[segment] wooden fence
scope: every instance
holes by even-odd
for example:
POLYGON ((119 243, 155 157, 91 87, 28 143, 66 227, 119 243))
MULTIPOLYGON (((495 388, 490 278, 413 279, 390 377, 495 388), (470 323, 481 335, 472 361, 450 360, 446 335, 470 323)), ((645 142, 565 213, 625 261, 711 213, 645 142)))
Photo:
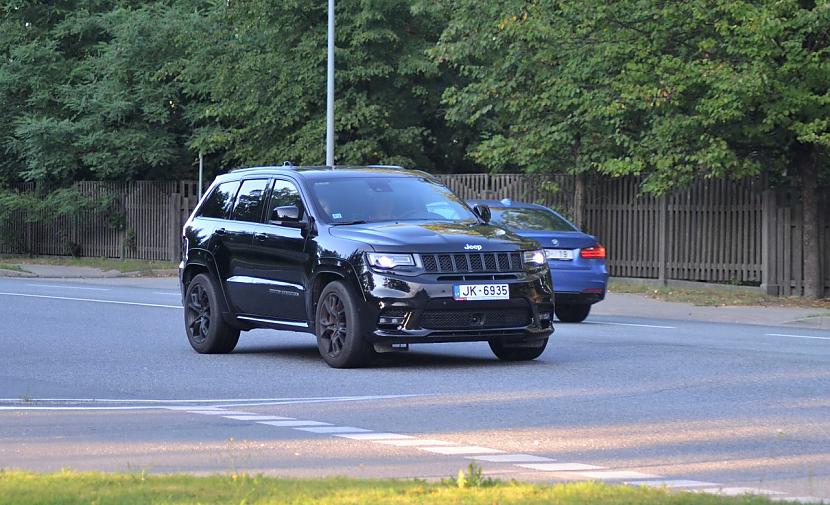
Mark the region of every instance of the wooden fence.
MULTIPOLYGON (((582 202, 575 202, 575 177, 563 175, 552 178, 511 174, 457 174, 436 176, 463 198, 509 199, 547 204, 572 217, 578 208, 584 230, 598 237, 607 248, 611 276, 698 281, 763 286, 770 295, 802 295, 804 286, 801 211, 800 203, 793 195, 769 190, 760 179, 700 181, 680 191, 660 197, 641 194, 638 178, 594 178, 586 182, 582 202)), ((84 256, 173 260, 179 259, 181 227, 197 202, 198 185, 195 181, 117 183, 83 182, 76 185, 83 193, 95 197, 116 196, 115 212, 123 214, 123 220, 88 212, 72 216, 28 222, 22 212, 0 226, 0 253, 68 254, 75 245, 84 256)), ((830 296, 830 193, 823 191, 819 221, 820 243, 825 296, 830 296)))

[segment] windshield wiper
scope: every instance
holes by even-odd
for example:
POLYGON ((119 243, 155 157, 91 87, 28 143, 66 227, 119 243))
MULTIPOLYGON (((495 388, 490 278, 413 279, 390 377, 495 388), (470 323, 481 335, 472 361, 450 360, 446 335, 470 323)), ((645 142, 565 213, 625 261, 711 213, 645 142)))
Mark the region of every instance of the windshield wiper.
POLYGON ((348 225, 365 224, 368 222, 365 220, 356 220, 352 221, 340 222, 332 223, 333 226, 348 225))

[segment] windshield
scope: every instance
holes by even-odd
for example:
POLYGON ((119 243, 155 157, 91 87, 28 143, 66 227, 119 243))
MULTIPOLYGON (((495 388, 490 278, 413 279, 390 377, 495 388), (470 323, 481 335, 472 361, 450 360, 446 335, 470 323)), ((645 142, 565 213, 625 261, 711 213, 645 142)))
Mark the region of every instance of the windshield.
POLYGON ((572 225, 558 215, 544 209, 530 208, 491 208, 491 223, 519 231, 578 231, 572 225))
POLYGON ((477 222, 477 218, 467 206, 446 187, 424 178, 412 177, 370 177, 366 178, 333 178, 314 181, 311 186, 324 220, 333 224, 391 221, 462 221, 477 222))

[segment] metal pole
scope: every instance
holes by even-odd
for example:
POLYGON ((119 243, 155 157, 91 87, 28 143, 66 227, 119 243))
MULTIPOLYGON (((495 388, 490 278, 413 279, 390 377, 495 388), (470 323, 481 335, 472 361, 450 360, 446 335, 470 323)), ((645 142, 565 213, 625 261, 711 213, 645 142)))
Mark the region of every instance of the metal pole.
POLYGON ((328 0, 328 47, 327 70, 327 119, 326 142, 326 166, 334 166, 334 46, 335 24, 335 0, 328 0))
POLYGON ((200 150, 199 157, 199 165, 198 188, 198 198, 200 201, 202 196, 203 178, 203 154, 200 150))

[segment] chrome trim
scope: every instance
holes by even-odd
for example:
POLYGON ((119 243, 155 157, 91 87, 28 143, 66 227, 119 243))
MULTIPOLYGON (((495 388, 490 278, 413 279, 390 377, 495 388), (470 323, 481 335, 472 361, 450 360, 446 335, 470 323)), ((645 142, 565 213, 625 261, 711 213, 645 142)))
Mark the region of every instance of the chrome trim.
POLYGON ((244 316, 237 316, 237 319, 245 320, 249 321, 266 323, 273 324, 285 325, 289 326, 298 327, 308 328, 308 323, 300 322, 295 322, 275 320, 267 319, 263 318, 259 318, 244 316))
POLYGON ((304 288, 302 285, 266 279, 247 276, 234 276, 227 279, 227 282, 251 284, 267 285, 271 285, 283 287, 291 287, 304 292, 304 288))

